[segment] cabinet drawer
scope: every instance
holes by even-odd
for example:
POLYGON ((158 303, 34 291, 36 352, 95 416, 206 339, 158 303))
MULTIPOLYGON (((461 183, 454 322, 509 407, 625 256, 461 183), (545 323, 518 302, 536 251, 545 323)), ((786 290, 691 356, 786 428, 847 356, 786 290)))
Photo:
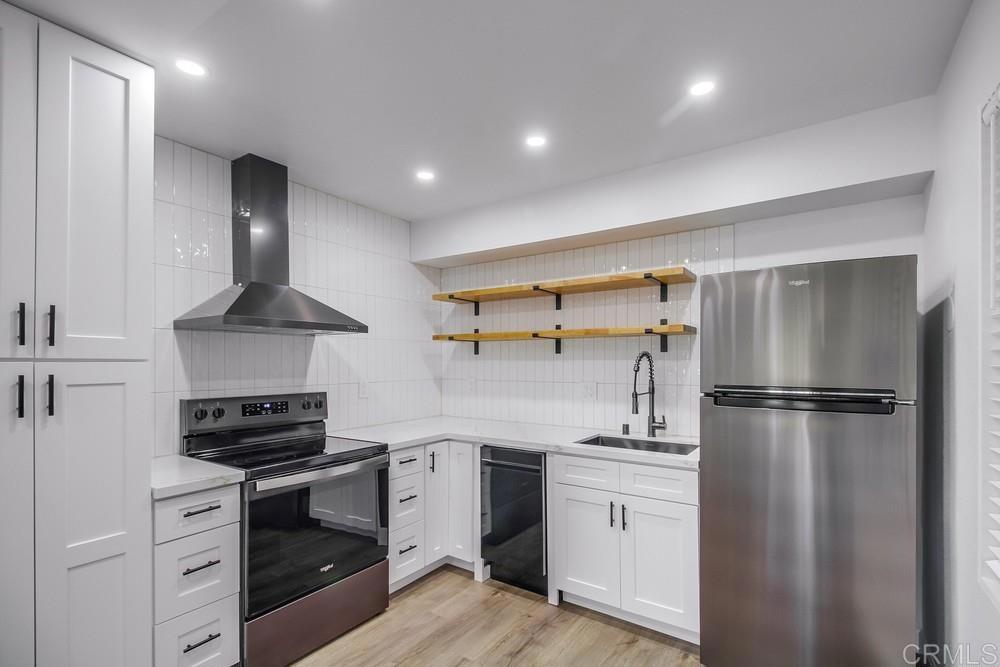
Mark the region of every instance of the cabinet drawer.
POLYGON ((684 503, 694 505, 698 505, 698 473, 693 470, 686 470, 627 463, 620 463, 620 477, 621 493, 638 496, 684 503))
POLYGON ((230 667, 240 661, 239 595, 236 594, 190 612, 155 626, 155 667, 230 667))
POLYGON ((158 544, 240 521, 240 496, 239 485, 231 485, 214 489, 157 501, 154 504, 154 519, 155 543, 158 544))
POLYGON ((389 528, 393 530, 423 520, 424 516, 424 477, 423 473, 419 473, 389 480, 389 528))
POLYGON ((424 566, 424 523, 421 521, 395 530, 390 533, 389 548, 390 582, 394 582, 418 571, 424 566))
POLYGON ((424 467, 424 447, 417 447, 390 453, 390 457, 389 478, 391 479, 414 473, 423 471, 424 467))
POLYGON ((225 526, 155 546, 154 569, 154 596, 155 622, 160 623, 238 592, 240 567, 239 556, 240 524, 230 524, 225 526))
POLYGON ((553 457, 552 472, 555 482, 559 483, 611 491, 619 491, 619 463, 600 459, 593 459, 575 456, 557 455, 553 457))

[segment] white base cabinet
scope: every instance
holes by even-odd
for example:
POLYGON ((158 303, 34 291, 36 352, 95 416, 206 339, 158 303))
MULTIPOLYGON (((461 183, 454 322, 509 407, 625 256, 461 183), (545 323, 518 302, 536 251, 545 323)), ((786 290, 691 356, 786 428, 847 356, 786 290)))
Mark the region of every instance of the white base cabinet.
POLYGON ((424 493, 425 511, 425 559, 428 564, 449 555, 449 476, 450 470, 449 451, 450 443, 446 441, 426 445, 424 493))
POLYGON ((647 480, 651 494, 693 501, 697 498, 697 472, 621 463, 620 469, 626 480, 607 474, 608 465, 564 460, 576 457, 556 455, 549 507, 553 586, 559 590, 651 622, 651 627, 669 632, 673 627, 686 639, 697 636, 699 628, 698 511, 697 505, 619 492, 644 487, 634 484, 635 479, 647 480), (601 469, 603 473, 581 475, 573 471, 601 469), (594 484, 598 489, 577 484, 594 484), (568 476, 557 471, 570 471, 568 476))
POLYGON ((476 461, 476 446, 470 443, 452 442, 449 447, 449 495, 450 501, 449 514, 449 555, 464 561, 472 561, 475 553, 473 542, 477 533, 473 522, 478 519, 478 508, 474 506, 474 486, 478 471, 478 461, 476 461))
POLYGON ((389 539, 390 583, 396 583, 421 571, 426 567, 451 559, 455 562, 472 563, 477 532, 473 522, 478 516, 474 506, 474 486, 477 472, 476 445, 464 442, 441 441, 423 446, 409 448, 390 453, 389 492, 389 539))

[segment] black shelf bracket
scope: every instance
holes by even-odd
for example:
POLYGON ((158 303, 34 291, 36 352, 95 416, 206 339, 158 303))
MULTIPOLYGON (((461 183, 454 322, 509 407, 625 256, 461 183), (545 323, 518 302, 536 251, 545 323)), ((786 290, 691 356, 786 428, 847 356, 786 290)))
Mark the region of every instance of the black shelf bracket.
MULTIPOLYGON (((645 331, 646 334, 654 334, 660 336, 660 351, 664 353, 668 352, 668 342, 669 336, 665 334, 659 334, 650 328, 646 328, 645 331)), ((659 324, 662 325, 667 325, 669 320, 665 319, 660 319, 659 324)))
POLYGON ((668 284, 660 280, 651 273, 646 272, 643 277, 648 280, 657 284, 660 286, 660 302, 664 303, 668 301, 668 297, 669 289, 668 284))
MULTIPOLYGON (((547 336, 542 336, 537 332, 533 332, 532 335, 534 338, 538 338, 554 340, 555 344, 555 354, 561 354, 562 348, 562 338, 555 338, 547 336)), ((562 326, 558 324, 553 327, 557 330, 561 330, 562 326)))
POLYGON ((470 303, 474 304, 474 315, 479 317, 480 313, 480 302, 478 301, 470 300, 457 297, 453 294, 448 294, 448 299, 452 301, 457 301, 466 303, 470 303))
MULTIPOLYGON (((474 344, 474 354, 479 356, 479 341, 472 341, 474 344)), ((456 339, 454 335, 449 335, 447 339, 450 341, 467 342, 460 339, 456 339)), ((474 333, 479 333, 479 328, 474 329, 474 333)))
POLYGON ((548 290, 543 288, 538 285, 533 285, 532 287, 534 291, 544 292, 555 296, 555 310, 562 310, 562 294, 548 290))

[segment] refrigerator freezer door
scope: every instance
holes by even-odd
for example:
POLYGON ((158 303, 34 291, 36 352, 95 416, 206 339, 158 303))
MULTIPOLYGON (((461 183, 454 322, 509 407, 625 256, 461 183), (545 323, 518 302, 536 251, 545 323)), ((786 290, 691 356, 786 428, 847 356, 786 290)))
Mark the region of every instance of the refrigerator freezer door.
POLYGON ((701 532, 700 555, 701 605, 701 661, 709 667, 736 665, 799 666, 902 665, 905 645, 916 641, 916 604, 915 407, 899 407, 892 416, 715 406, 711 397, 701 398, 701 532))
POLYGON ((895 390, 898 399, 916 398, 916 257, 904 256, 798 265, 704 276, 701 287, 701 390, 710 393, 716 385, 865 388, 895 390))

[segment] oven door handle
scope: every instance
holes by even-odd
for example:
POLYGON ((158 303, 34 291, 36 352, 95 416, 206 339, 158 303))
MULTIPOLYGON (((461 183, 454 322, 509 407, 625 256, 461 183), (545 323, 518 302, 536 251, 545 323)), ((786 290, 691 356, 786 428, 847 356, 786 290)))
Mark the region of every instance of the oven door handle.
POLYGON ((307 483, 354 474, 388 466, 388 454, 383 454, 378 456, 350 463, 332 466, 314 470, 310 470, 300 473, 260 480, 253 483, 253 489, 255 493, 301 485, 307 483))

